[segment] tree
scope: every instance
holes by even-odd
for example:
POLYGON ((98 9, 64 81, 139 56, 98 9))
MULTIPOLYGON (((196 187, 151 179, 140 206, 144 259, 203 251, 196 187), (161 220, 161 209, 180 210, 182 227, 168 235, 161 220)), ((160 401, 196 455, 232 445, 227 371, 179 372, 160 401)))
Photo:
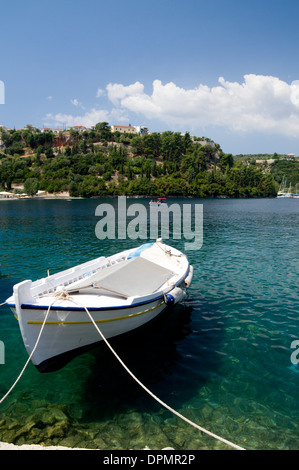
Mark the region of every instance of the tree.
POLYGON ((37 179, 35 178, 27 178, 24 184, 24 189, 27 195, 32 196, 34 196, 37 192, 39 188, 39 183, 37 179))
POLYGON ((0 186, 4 186, 6 182, 6 189, 10 191, 11 186, 11 182, 13 177, 14 170, 13 169, 12 160, 7 158, 2 161, 2 163, 0 167, 0 186))
POLYGON ((95 126, 96 131, 99 133, 100 139, 102 141, 107 141, 111 140, 112 135, 109 123, 105 122, 99 122, 101 123, 97 123, 95 126))
POLYGON ((189 132, 186 132, 183 138, 183 142, 184 152, 184 154, 187 150, 192 144, 192 140, 189 132))
POLYGON ((53 150, 52 147, 50 147, 46 149, 45 154, 48 159, 53 158, 54 156, 53 150))
POLYGON ((219 165, 221 169, 223 172, 230 168, 232 168, 234 164, 234 159, 232 155, 233 154, 225 154, 221 156, 219 165))

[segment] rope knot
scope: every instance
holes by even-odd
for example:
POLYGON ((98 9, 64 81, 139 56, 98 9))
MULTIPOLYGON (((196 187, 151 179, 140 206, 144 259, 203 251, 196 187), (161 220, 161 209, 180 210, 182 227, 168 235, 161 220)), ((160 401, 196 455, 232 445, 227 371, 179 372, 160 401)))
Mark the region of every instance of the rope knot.
POLYGON ((57 291, 56 291, 54 295, 55 299, 62 300, 70 300, 71 298, 67 291, 63 290, 59 290, 57 291))

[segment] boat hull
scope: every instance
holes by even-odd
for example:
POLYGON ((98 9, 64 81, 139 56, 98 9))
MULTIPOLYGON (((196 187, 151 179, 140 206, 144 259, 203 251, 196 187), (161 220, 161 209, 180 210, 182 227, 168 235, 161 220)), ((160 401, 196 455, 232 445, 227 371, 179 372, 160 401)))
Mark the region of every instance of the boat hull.
POLYGON ((186 294, 185 290, 190 286, 193 275, 193 268, 182 253, 164 244, 159 238, 155 243, 147 244, 119 253, 108 258, 101 257, 36 281, 26 280, 14 286, 12 295, 6 302, 11 308, 18 321, 24 344, 35 366, 41 371, 57 370, 73 357, 86 351, 105 339, 115 338, 137 329, 152 321, 167 307, 182 301, 186 294))
MULTIPOLYGON (((48 372, 60 369, 73 358, 97 346, 103 340, 84 308, 76 307, 72 309, 59 309, 52 307, 50 311, 37 347, 32 356, 32 361, 39 371, 48 372)), ((104 309, 87 309, 97 326, 107 339, 118 337, 143 326, 150 322, 160 314, 167 306, 162 297, 150 302, 124 308, 104 309)), ((23 341, 29 355, 32 352, 36 343, 48 309, 43 307, 33 308, 29 305, 23 305, 20 314, 16 314, 15 308, 11 308, 19 320, 23 341)))

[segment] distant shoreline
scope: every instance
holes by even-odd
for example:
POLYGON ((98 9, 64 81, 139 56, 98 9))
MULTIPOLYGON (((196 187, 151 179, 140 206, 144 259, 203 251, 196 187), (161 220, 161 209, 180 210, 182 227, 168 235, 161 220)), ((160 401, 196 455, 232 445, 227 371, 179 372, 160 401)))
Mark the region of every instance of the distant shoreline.
POLYGON ((57 194, 51 193, 39 194, 32 196, 26 195, 28 196, 20 195, 19 195, 11 193, 11 196, 7 197, 0 197, 0 201, 22 200, 26 200, 31 199, 29 200, 36 199, 40 199, 38 200, 47 199, 52 199, 50 200, 57 199, 69 200, 74 199, 84 199, 81 197, 71 197, 68 192, 65 192, 61 193, 55 193, 57 194))
MULTIPOLYGON (((65 193, 59 193, 55 194, 49 193, 44 195, 24 196, 19 197, 16 195, 12 195, 12 197, 0 197, 0 203, 3 201, 30 200, 64 200, 69 201, 73 200, 102 199, 115 199, 119 197, 125 197, 129 199, 156 199, 158 198, 150 195, 110 195, 93 196, 88 198, 80 196, 71 196, 65 193)), ((187 195, 170 195, 165 198, 170 199, 176 199, 180 198, 185 199, 226 199, 277 199, 276 196, 232 196, 223 195, 217 196, 212 196, 198 197, 187 195)))

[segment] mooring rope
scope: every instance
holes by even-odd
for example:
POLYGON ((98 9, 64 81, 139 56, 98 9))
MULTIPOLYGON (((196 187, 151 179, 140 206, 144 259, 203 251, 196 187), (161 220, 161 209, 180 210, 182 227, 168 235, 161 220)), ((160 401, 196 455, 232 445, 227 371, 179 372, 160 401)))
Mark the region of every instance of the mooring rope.
POLYGON ((0 401, 0 405, 2 403, 12 391, 15 387, 21 378, 25 371, 37 347, 43 330, 47 320, 51 308, 55 301, 59 298, 61 298, 61 296, 60 291, 59 293, 55 295, 55 299, 53 301, 49 306, 45 317, 38 336, 35 345, 28 358, 23 368, 15 381, 11 387, 7 392, 2 398, 0 401))
POLYGON ((8 302, 4 301, 6 302, 1 303, 0 306, 0 307, 6 304, 8 302))
POLYGON ((132 378, 153 398, 165 408, 193 427, 206 434, 238 450, 245 450, 245 449, 215 434, 196 424, 172 408, 164 402, 152 392, 135 376, 118 355, 112 347, 92 317, 86 306, 82 305, 76 301, 65 292, 62 291, 55 294, 55 300, 50 304, 41 328, 35 345, 30 355, 18 377, 12 386, 0 401, 0 405, 14 388, 22 376, 38 345, 40 338, 48 317, 51 307, 57 299, 68 299, 85 310, 88 316, 98 332, 102 339, 119 362, 132 378))
POLYGON ((79 306, 85 309, 86 312, 103 340, 116 358, 133 379, 153 398, 158 402, 164 407, 184 421, 202 432, 230 446, 238 450, 245 450, 245 449, 207 430, 193 422, 175 410, 165 403, 145 386, 132 372, 126 365, 118 355, 112 347, 99 328, 88 310, 85 306, 80 304, 72 299, 71 300, 79 306))

